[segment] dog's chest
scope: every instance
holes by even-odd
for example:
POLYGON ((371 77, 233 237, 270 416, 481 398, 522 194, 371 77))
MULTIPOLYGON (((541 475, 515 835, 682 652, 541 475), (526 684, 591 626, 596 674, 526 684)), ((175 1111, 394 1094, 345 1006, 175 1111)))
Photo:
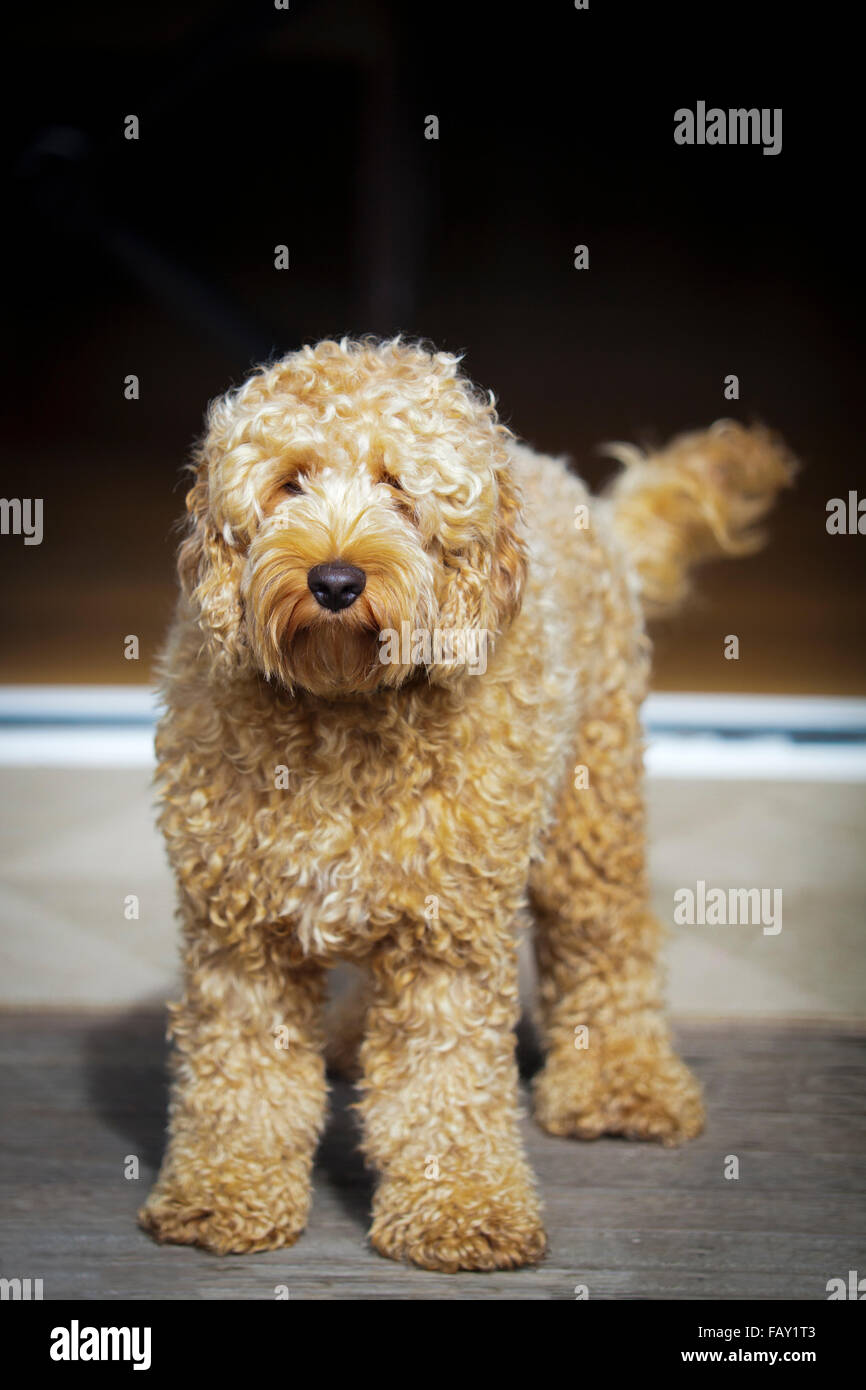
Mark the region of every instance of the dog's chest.
POLYGON ((306 955, 324 956, 362 953, 405 915, 423 911, 425 899, 436 890, 433 882, 459 839, 457 815, 465 773, 450 755, 439 756, 409 737, 400 744, 358 731, 342 732, 331 744, 274 763, 274 784, 255 811, 258 833, 254 850, 261 893, 274 920, 289 921, 306 955))
POLYGON ((485 748, 486 732, 475 727, 471 743, 458 720, 442 721, 380 730, 339 721, 307 730, 277 726, 266 741, 259 727, 249 742, 223 748, 219 767, 201 767, 208 803, 194 816, 162 817, 173 859, 186 886, 217 920, 287 924, 305 954, 320 958, 361 955, 405 918, 419 919, 430 911, 458 912, 480 877, 493 884, 502 854, 518 860, 528 846, 533 790, 515 785, 516 769, 502 746, 485 748), (515 793, 521 804, 521 815, 514 815, 515 793))
POLYGON ((472 687, 475 701, 429 690, 416 707, 409 698, 363 720, 339 710, 339 717, 302 716, 290 710, 281 718, 225 719, 218 729, 175 707, 158 738, 164 799, 161 822, 174 866, 197 915, 204 913, 238 939, 247 930, 273 923, 289 929, 305 955, 318 958, 359 956, 406 920, 454 922, 497 896, 516 902, 523 888, 557 749, 540 735, 539 710, 533 722, 534 756, 526 755, 526 715, 487 682, 472 687))

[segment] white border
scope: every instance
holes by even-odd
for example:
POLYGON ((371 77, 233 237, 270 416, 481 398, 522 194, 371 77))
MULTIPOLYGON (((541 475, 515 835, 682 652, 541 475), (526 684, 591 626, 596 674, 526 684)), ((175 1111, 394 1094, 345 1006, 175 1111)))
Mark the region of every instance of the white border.
MULTIPOLYGON (((649 777, 663 779, 733 779, 783 781, 866 782, 866 740, 836 743, 808 740, 808 734, 841 735, 866 730, 866 699, 844 698, 655 693, 645 702, 644 717, 648 732, 646 763, 649 777), (785 729, 802 734, 796 741, 784 736, 785 729), (723 737, 725 731, 740 737, 723 737)), ((154 691, 142 686, 0 686, 0 767, 153 768, 153 723, 159 708, 154 691)))
POLYGON ((0 685, 0 721, 31 721, 36 722, 85 720, 94 722, 129 721, 153 721, 158 710, 158 699, 155 691, 147 686, 91 685, 0 685))
MULTIPOLYGON (((657 692, 650 694, 644 706, 644 722, 650 727, 742 729, 798 729, 837 733, 866 729, 866 699, 851 697, 802 696, 657 692)), ((0 685, 0 721, 71 722, 82 720, 98 723, 153 720, 158 710, 158 696, 150 687, 138 685, 0 685)))
POLYGON ((796 742, 780 737, 751 737, 733 740, 707 735, 650 734, 647 743, 645 762, 648 777, 655 779, 682 780, 734 780, 866 783, 866 744, 835 744, 796 742))
POLYGON ((842 697, 659 692, 650 694, 644 705, 644 721, 648 727, 664 727, 736 730, 763 729, 809 731, 834 734, 866 730, 866 699, 842 697))

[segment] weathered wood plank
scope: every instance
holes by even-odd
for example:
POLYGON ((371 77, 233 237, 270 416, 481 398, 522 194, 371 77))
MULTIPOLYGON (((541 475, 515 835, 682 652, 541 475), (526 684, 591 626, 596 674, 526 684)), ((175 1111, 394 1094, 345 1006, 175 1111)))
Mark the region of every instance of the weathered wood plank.
POLYGON ((135 1226, 135 1215, 162 1151, 166 1091, 162 1012, 144 1011, 130 1016, 32 1014, 0 1015, 0 1109, 4 1117, 0 1164, 2 1239, 1 1274, 43 1278, 48 1299, 273 1299, 277 1285, 287 1285, 291 1299, 573 1299, 575 1284, 586 1284, 591 1299, 822 1299, 828 1279, 864 1266, 866 1036, 856 1025, 687 1024, 679 1030, 684 1051, 704 1079, 709 1105, 708 1131, 689 1147, 671 1152, 609 1138, 584 1144, 551 1138, 526 1119, 523 1128, 546 1204, 552 1248, 540 1269, 486 1275, 443 1276, 392 1264, 373 1253, 365 1242, 372 1186, 357 1150, 351 1087, 333 1085, 330 1123, 318 1157, 314 1208, 309 1228, 294 1249, 223 1260, 198 1250, 154 1246, 135 1226), (141 1157, 141 1179, 132 1183, 123 1177, 123 1159, 132 1152, 141 1157), (726 1181, 723 1168, 727 1154, 739 1156, 740 1177, 726 1181))

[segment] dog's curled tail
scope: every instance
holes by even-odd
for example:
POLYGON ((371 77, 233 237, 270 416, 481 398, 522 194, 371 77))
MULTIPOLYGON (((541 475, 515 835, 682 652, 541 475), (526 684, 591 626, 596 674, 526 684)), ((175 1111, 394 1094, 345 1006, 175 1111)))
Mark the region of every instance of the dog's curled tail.
POLYGON ((748 554, 762 547, 766 536, 755 526, 771 507, 779 491, 792 483, 798 466, 782 441, 763 426, 745 427, 730 420, 719 420, 709 430, 676 436, 666 448, 649 455, 629 444, 608 444, 602 451, 625 466, 607 494, 612 507, 614 529, 626 547, 640 583, 645 608, 649 616, 660 616, 674 609, 688 593, 690 569, 702 561, 718 556, 748 554))

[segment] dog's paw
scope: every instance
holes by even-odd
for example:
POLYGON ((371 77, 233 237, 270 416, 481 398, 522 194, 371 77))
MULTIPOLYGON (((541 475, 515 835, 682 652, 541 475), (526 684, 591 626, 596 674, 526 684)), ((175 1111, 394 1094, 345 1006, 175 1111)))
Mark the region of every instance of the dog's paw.
POLYGON ((246 1193, 234 1197, 224 1194, 214 1197, 170 1184, 158 1184, 138 1214, 139 1223, 157 1242, 197 1245, 219 1254, 263 1251, 292 1245, 305 1228, 308 1202, 300 1202, 290 1194, 269 1193, 266 1201, 256 1202, 246 1193))
POLYGON ((625 1037, 603 1039, 599 1055, 593 1056, 591 1051, 552 1056, 534 1082, 534 1113, 539 1124, 551 1134, 594 1139, 605 1133, 655 1141, 672 1147, 699 1135, 705 1122, 700 1084, 666 1042, 625 1037))
POLYGON ((521 1177, 506 1183, 480 1180, 452 1181, 400 1178, 383 1178, 374 1201, 374 1219, 370 1234, 371 1243, 379 1253, 396 1260, 408 1260, 425 1269, 446 1272, 462 1270, 486 1271, 515 1268, 539 1262, 547 1250, 538 1199, 528 1179, 521 1177))

